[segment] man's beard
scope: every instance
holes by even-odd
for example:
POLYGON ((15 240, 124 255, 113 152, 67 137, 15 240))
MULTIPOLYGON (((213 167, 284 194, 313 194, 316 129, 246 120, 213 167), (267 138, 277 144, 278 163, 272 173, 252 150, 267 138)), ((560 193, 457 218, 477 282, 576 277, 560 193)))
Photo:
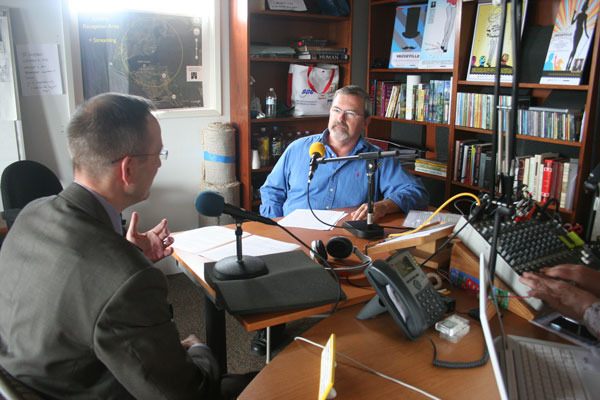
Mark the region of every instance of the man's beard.
POLYGON ((348 126, 344 124, 342 124, 336 123, 330 130, 333 135, 335 135, 335 138, 338 140, 344 141, 349 139, 350 135, 348 126))

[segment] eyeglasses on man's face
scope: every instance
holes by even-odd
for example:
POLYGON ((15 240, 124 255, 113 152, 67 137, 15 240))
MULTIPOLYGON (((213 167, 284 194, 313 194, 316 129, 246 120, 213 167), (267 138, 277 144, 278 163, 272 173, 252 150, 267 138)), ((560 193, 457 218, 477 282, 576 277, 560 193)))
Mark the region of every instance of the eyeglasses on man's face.
POLYGON ((363 116, 363 114, 358 114, 357 112, 350 110, 343 110, 336 106, 332 106, 334 107, 331 107, 330 111, 333 115, 337 116, 344 113, 344 117, 353 120, 363 116))
POLYGON ((167 160, 168 156, 168 149, 167 149, 163 146, 159 152, 157 153, 137 154, 135 154, 125 155, 119 158, 112 161, 111 162, 111 163, 115 163, 121 160, 126 157, 139 157, 156 156, 158 155, 161 161, 163 161, 167 160))

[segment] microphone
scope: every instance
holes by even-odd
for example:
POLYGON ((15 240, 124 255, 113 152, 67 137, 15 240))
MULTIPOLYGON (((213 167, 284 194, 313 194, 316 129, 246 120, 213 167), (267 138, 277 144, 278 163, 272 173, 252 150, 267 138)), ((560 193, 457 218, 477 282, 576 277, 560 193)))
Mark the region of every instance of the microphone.
POLYGON ((325 155, 325 146, 320 142, 314 142, 309 149, 309 156, 311 157, 309 166, 308 183, 310 183, 316 169, 317 169, 318 163, 317 159, 325 155))
POLYGON ((236 219, 254 221, 269 225, 277 225, 277 223, 271 219, 262 216, 253 212, 248 211, 236 206, 226 203, 223 198, 219 193, 211 191, 204 191, 199 194, 195 203, 195 208, 200 214, 211 217, 217 217, 224 213, 233 217, 236 219))

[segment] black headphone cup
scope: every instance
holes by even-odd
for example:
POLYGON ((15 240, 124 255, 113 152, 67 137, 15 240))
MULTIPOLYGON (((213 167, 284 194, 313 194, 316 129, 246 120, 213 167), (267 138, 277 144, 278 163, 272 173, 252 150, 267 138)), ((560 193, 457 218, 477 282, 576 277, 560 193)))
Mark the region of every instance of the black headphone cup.
POLYGON ((341 236, 337 236, 332 238, 327 242, 326 249, 327 253, 331 256, 336 259, 344 259, 348 257, 353 253, 354 247, 353 243, 348 238, 341 236))
POLYGON ((342 274, 349 274, 362 271, 365 268, 372 262, 371 258, 362 253, 359 249, 354 246, 349 238, 341 236, 337 236, 330 239, 326 245, 320 240, 313 240, 311 243, 311 248, 310 257, 316 262, 322 265, 326 265, 322 260, 327 260, 329 256, 337 260, 345 259, 354 253, 359 259, 361 263, 356 265, 348 266, 340 266, 334 267, 334 270, 342 274), (315 253, 319 255, 320 257, 316 256, 315 253))

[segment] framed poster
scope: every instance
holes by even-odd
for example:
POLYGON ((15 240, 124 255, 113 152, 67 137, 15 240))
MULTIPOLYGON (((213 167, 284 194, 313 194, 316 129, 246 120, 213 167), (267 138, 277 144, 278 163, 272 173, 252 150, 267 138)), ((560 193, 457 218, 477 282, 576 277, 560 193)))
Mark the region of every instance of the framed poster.
POLYGON ((91 9, 83 7, 74 11, 73 28, 76 38, 72 45, 78 54, 81 74, 81 100, 106 92, 117 92, 138 95, 152 100, 163 116, 189 115, 190 113, 221 114, 221 94, 218 13, 218 1, 214 0, 193 6, 188 3, 186 7, 171 7, 169 11, 149 7, 125 8, 106 10, 91 9))
POLYGON ((555 20, 552 36, 548 48, 540 83, 545 84, 556 84, 579 85, 593 36, 598 15, 599 0, 585 0, 571 1, 563 0, 560 4, 555 20))
POLYGON ((455 23, 457 12, 457 0, 429 0, 427 8, 427 12, 419 64, 419 68, 441 68, 452 69, 454 60, 455 23))
MULTIPOLYGON (((501 59, 497 61, 497 49, 500 42, 501 22, 501 6, 496 6, 491 1, 479 3, 478 5, 474 32, 467 76, 467 80, 472 81, 493 82, 495 77, 495 69, 499 62, 501 66, 501 73, 500 78, 501 82, 512 82, 512 66, 514 57, 512 53, 512 1, 507 4, 507 13, 501 59)), ((520 31, 521 35, 522 33, 525 21, 527 5, 527 0, 523 0, 521 17, 522 25, 520 31)))
POLYGON ((427 4, 422 5, 400 6, 397 7, 391 46, 389 64, 389 68, 418 68, 427 10, 427 4))

